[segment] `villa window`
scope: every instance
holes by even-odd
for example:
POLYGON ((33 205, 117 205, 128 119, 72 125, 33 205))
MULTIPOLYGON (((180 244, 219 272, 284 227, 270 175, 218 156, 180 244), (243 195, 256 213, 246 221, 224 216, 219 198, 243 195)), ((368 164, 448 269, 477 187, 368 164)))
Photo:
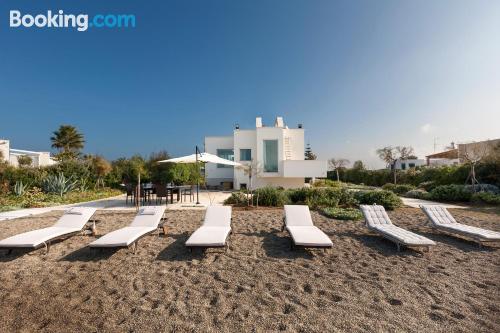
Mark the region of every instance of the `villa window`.
POLYGON ((406 169, 406 163, 401 163, 401 169, 404 170, 406 169))
POLYGON ((264 151, 264 172, 278 172, 278 140, 265 140, 263 141, 264 151))
POLYGON ((415 168, 415 163, 409 163, 409 168, 415 168))
MULTIPOLYGON (((217 149, 217 156, 231 161, 234 161, 234 151, 231 149, 217 149)), ((217 168, 233 168, 233 166, 226 165, 222 164, 217 164, 217 168)))
POLYGON ((240 161, 251 161, 252 159, 251 153, 251 149, 240 149, 240 161))

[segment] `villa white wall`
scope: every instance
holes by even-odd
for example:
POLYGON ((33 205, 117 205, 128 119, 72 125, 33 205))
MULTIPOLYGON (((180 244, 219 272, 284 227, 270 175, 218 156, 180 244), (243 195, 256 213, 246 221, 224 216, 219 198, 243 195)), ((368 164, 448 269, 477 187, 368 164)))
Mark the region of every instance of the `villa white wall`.
MULTIPOLYGON (((211 163, 207 163, 205 166, 205 177, 207 181, 207 185, 214 186, 219 186, 221 182, 233 182, 234 173, 232 167, 224 168, 218 168, 217 164, 211 163)), ((232 136, 213 136, 209 137, 205 137, 205 152, 212 154, 217 155, 217 149, 233 149, 234 145, 233 138, 232 136)))
POLYGON ((10 144, 9 140, 0 140, 0 151, 4 161, 9 161, 9 158, 10 144))
MULTIPOLYGON (((233 149, 235 161, 247 165, 252 163, 255 168, 252 177, 252 187, 256 188, 264 186, 280 186, 286 188, 295 188, 304 186, 304 177, 326 177, 327 161, 304 161, 304 128, 287 128, 280 119, 271 127, 263 126, 261 120, 257 117, 256 128, 248 130, 238 129, 234 130, 232 137, 205 137, 205 151, 216 155, 217 149, 233 149), (264 172, 264 140, 278 140, 278 172, 264 172), (251 149, 252 162, 240 160, 240 149, 251 149)), ((235 189, 240 189, 241 184, 249 185, 249 176, 242 168, 226 169, 221 169, 207 163, 206 170, 207 184, 212 185, 220 185, 221 179, 228 181, 232 177, 235 189), (232 172, 231 176, 228 171, 232 172)))
POLYGON ((291 160, 304 160, 305 156, 305 148, 304 129, 300 129, 296 128, 297 129, 284 129, 283 138, 288 137, 292 149, 291 150, 292 155, 291 156, 291 160))
MULTIPOLYGON (((244 164, 249 164, 252 162, 244 161, 240 161, 240 149, 251 149, 251 153, 253 161, 257 161, 256 156, 256 130, 235 130, 233 136, 234 134, 234 145, 235 161, 244 164)), ((239 168, 234 168, 234 189, 240 189, 240 184, 243 183, 248 185, 248 174, 246 175, 243 169, 239 168)), ((258 164, 258 162, 254 162, 254 166, 258 164)), ((252 177, 256 178, 255 175, 252 177)))

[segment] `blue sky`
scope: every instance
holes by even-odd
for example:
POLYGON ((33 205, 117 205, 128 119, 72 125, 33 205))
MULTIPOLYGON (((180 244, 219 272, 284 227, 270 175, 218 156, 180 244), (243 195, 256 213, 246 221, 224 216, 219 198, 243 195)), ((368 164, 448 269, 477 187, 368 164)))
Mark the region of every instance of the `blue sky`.
POLYGON ((435 140, 438 150, 451 141, 460 142, 500 137, 500 1, 494 1, 233 1, 7 1, 0 2, 0 137, 10 139, 13 147, 20 149, 50 150, 50 133, 61 124, 74 124, 86 135, 86 153, 98 153, 110 158, 148 153, 164 149, 175 155, 191 153, 195 144, 202 145, 204 136, 230 134, 235 123, 252 128, 255 116, 262 116, 269 125, 280 114, 291 127, 302 122, 306 129, 306 139, 320 158, 345 157, 352 161, 360 159, 372 167, 384 166, 375 155, 375 149, 387 145, 412 145, 419 156, 433 152, 435 140), (136 14, 137 26, 132 29, 90 29, 85 32, 66 29, 9 28, 9 10, 18 9, 24 14, 37 14, 62 9, 67 13, 95 13, 136 14))

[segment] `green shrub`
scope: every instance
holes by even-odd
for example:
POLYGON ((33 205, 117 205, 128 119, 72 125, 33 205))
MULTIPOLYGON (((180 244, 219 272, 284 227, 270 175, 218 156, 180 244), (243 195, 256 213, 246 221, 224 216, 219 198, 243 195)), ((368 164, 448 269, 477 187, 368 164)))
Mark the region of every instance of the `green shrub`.
POLYGON ((229 205, 243 206, 247 206, 248 204, 247 195, 243 192, 233 192, 230 197, 227 198, 224 202, 224 204, 229 205))
POLYGON ((340 188, 346 186, 341 182, 328 179, 321 179, 315 181, 312 186, 315 187, 329 187, 340 188))
POLYGON ((399 195, 401 195, 407 193, 407 192, 412 190, 415 189, 415 186, 407 184, 400 184, 398 185, 394 184, 388 183, 384 185, 383 184, 382 189, 393 192, 399 195))
POLYGON ((314 209, 322 207, 335 207, 340 205, 349 207, 356 206, 357 202, 354 197, 353 192, 348 190, 347 188, 340 188, 324 187, 322 188, 304 188, 287 190, 287 194, 291 203, 296 204, 305 204, 314 209))
POLYGON ((349 208, 327 207, 322 210, 323 214, 327 216, 328 217, 340 220, 353 220, 353 221, 362 219, 363 218, 363 214, 362 213, 359 209, 349 208))
POLYGON ((500 192, 499 188, 497 186, 489 184, 478 184, 473 186, 471 185, 465 185, 465 190, 471 193, 482 192, 489 192, 495 194, 499 194, 500 192))
POLYGON ((467 190, 464 185, 442 185, 436 187, 430 191, 429 196, 429 200, 443 201, 460 202, 466 202, 471 199, 472 193, 467 190))
POLYGON ((389 191, 393 191, 396 185, 392 183, 387 183, 383 185, 382 188, 384 190, 389 191))
POLYGON ((24 195, 24 194, 28 188, 28 184, 26 184, 21 181, 16 181, 16 182, 13 188, 13 192, 16 196, 20 196, 24 195))
POLYGON ((418 186, 419 189, 422 189, 426 191, 430 191, 437 186, 435 182, 433 181, 425 181, 418 184, 418 186))
POLYGON ((368 204, 366 205, 376 204, 384 206, 386 209, 391 210, 395 208, 400 207, 402 203, 401 199, 394 193, 390 191, 380 190, 375 190, 373 191, 362 191, 356 192, 354 196, 357 201, 361 204, 368 204))
POLYGON ((57 175, 50 175, 45 179, 43 184, 43 188, 46 193, 54 193, 62 196, 66 193, 72 191, 76 187, 77 183, 72 177, 67 178, 62 172, 57 175))
POLYGON ((268 186, 268 187, 259 188, 254 191, 254 201, 257 205, 262 206, 280 207, 284 205, 289 203, 289 199, 287 195, 283 189, 268 186))
POLYGON ((426 191, 421 189, 416 189, 405 192, 407 193, 403 196, 410 198, 421 199, 427 199, 429 195, 430 194, 426 191))
POLYGON ((480 202, 495 205, 500 205, 500 195, 498 194, 494 194, 490 192, 477 192, 472 195, 471 200, 475 202, 480 202))

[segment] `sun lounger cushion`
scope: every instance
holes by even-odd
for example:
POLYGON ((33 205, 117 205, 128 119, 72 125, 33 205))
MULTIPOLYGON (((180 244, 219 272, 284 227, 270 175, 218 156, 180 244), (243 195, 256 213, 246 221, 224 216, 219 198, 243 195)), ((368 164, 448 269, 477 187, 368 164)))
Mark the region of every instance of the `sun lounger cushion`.
POLYGON ((144 209, 140 210, 130 225, 132 227, 157 227, 162 218, 165 211, 165 206, 151 206, 144 209))
POLYGON ((93 215, 97 208, 87 207, 73 207, 69 214, 67 210, 54 225, 54 227, 58 227, 75 228, 82 229, 93 215), (80 214, 76 214, 77 211, 80 214))
POLYGON ((314 226, 287 226, 286 229, 290 234, 293 240, 295 245, 308 247, 329 247, 333 246, 333 244, 329 237, 322 231, 318 228, 314 226))
POLYGON ((129 226, 129 227, 122 228, 109 233, 103 236, 89 245, 91 247, 124 247, 128 246, 141 237, 156 230, 156 227, 133 227, 129 226))
POLYGON ((206 226, 217 226, 230 227, 231 222, 231 218, 232 208, 229 206, 209 206, 206 211, 204 220, 203 225, 206 226))
POLYGON ((429 218, 432 224, 436 227, 448 230, 450 232, 465 234, 469 234, 471 237, 478 238, 491 241, 495 240, 500 240, 500 232, 493 231, 476 227, 466 225, 458 223, 449 212, 446 208, 438 205, 426 206, 422 205, 421 208, 429 218))
POLYGON ((313 226, 313 222, 310 214, 309 207, 304 205, 284 205, 285 215, 285 222, 287 226, 313 226))
POLYGON ((190 236, 186 243, 186 246, 215 247, 224 246, 226 241, 227 237, 231 231, 231 227, 209 226, 201 226, 190 236))
POLYGON ((67 234, 71 234, 82 230, 88 221, 96 211, 96 208, 84 207, 74 207, 82 214, 70 214, 66 212, 59 218, 58 222, 51 227, 35 230, 16 235, 0 241, 0 247, 37 247, 48 241, 61 237, 67 234))
POLYGON ((20 247, 24 248, 37 247, 44 243, 48 241, 62 236, 69 233, 77 232, 81 230, 80 228, 51 227, 39 229, 16 235, 0 241, 0 247, 20 247))
POLYGON ((151 206, 147 208, 154 210, 154 215, 146 215, 142 214, 142 210, 136 215, 132 223, 127 227, 113 231, 103 236, 90 244, 88 245, 91 247, 125 247, 130 245, 143 236, 149 233, 153 232, 157 229, 165 210, 166 206, 151 206))
POLYGON ((360 207, 365 218, 366 223, 369 229, 380 233, 395 242, 410 246, 413 245, 417 246, 434 245, 436 243, 427 238, 414 233, 396 226, 392 223, 383 206, 377 205, 361 205, 360 207))
POLYGON ((209 206, 206 211, 204 221, 201 227, 199 228, 190 236, 185 245, 189 247, 197 246, 202 247, 217 247, 225 245, 227 237, 231 231, 231 216, 232 208, 229 206, 209 206))
POLYGON ((412 245, 435 245, 435 242, 427 238, 391 224, 392 225, 380 225, 370 228, 373 230, 386 235, 390 238, 402 244, 411 246, 412 245))

